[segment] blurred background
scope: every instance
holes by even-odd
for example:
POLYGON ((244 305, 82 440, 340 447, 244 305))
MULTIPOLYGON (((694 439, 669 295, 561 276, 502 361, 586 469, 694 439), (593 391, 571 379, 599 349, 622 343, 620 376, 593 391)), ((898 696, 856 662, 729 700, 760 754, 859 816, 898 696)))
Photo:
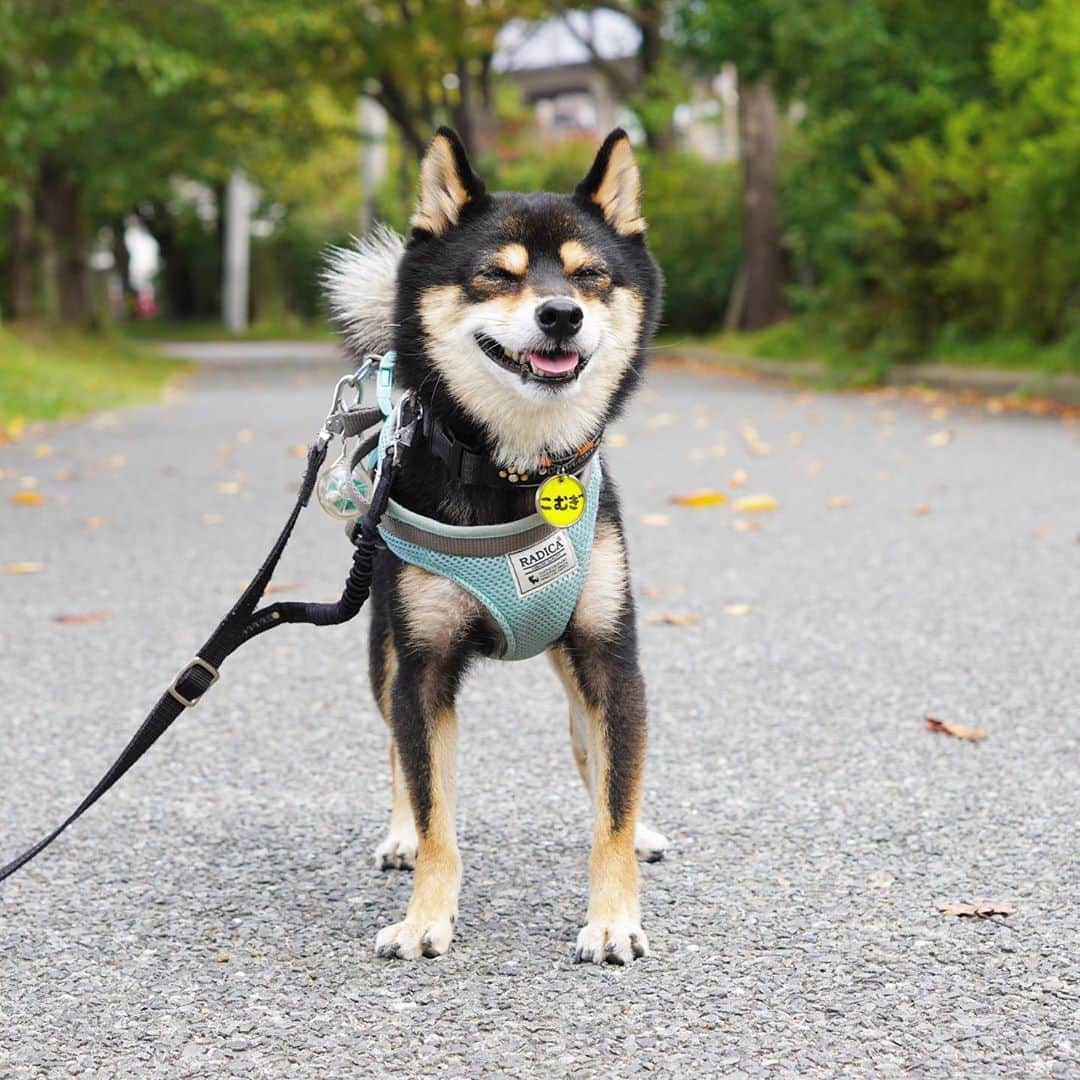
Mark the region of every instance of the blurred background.
MULTIPOLYGON (((492 187, 570 189, 604 133, 619 123, 631 132, 642 158, 650 239, 667 278, 666 341, 694 339, 744 355, 825 361, 873 382, 891 365, 925 359, 1055 370, 1080 368, 1080 7, 1072 0, 626 0, 594 6, 482 0, 196 0, 163 6, 123 0, 0 0, 0 365, 9 419, 27 370, 60 341, 64 354, 79 353, 87 330, 103 331, 128 361, 138 354, 131 340, 240 334, 268 337, 326 335, 317 279, 325 250, 381 220, 401 229, 408 220, 419 156, 436 123, 456 126, 492 187)), ((88 355, 104 357, 100 336, 88 355)))

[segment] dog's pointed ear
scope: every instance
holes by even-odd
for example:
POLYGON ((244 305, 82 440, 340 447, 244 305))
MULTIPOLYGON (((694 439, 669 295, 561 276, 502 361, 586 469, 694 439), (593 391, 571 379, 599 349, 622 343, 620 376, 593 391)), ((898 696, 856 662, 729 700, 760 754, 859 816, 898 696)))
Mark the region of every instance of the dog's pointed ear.
POLYGON ((411 223, 412 229, 417 232, 440 236, 457 223, 465 207, 470 204, 479 204, 487 197, 484 183, 472 168, 461 140, 455 131, 445 126, 439 128, 427 149, 421 163, 418 201, 411 223))
POLYGON ((634 236, 642 233, 646 226, 640 211, 641 186, 640 173, 628 136, 624 130, 616 129, 606 137, 588 173, 575 189, 574 196, 583 205, 598 208, 609 225, 621 236, 634 236))

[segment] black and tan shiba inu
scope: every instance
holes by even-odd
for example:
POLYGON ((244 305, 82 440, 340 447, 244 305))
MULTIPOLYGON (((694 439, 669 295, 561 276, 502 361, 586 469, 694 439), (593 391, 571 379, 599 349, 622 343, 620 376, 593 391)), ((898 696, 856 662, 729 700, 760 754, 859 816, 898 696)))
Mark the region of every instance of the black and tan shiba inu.
MULTIPOLYGON (((407 242, 384 230, 334 257, 326 279, 332 309, 349 342, 359 351, 397 351, 395 382, 423 405, 424 427, 394 483, 393 500, 419 515, 456 526, 484 526, 523 519, 534 512, 535 486, 524 485, 555 463, 587 458, 640 379, 660 304, 661 276, 645 244, 638 169, 626 134, 616 130, 604 142, 590 170, 571 195, 488 193, 454 132, 440 128, 422 162, 418 203, 407 242), (472 471, 460 468, 466 452, 472 471)), ((387 549, 375 564, 369 667, 376 700, 391 732, 393 805, 389 833, 375 851, 380 868, 415 868, 414 890, 404 920, 380 931, 375 948, 380 956, 410 958, 446 953, 455 927, 461 868, 454 826, 456 716, 453 702, 463 675, 476 657, 499 656, 504 644, 498 623, 477 597, 449 578, 403 561, 387 549)), ((568 695, 573 756, 596 808, 587 921, 578 938, 576 956, 582 961, 625 963, 649 950, 639 917, 637 856, 657 860, 668 842, 638 821, 646 738, 645 700, 618 499, 611 479, 604 474, 589 566, 567 626, 546 651, 568 695)))

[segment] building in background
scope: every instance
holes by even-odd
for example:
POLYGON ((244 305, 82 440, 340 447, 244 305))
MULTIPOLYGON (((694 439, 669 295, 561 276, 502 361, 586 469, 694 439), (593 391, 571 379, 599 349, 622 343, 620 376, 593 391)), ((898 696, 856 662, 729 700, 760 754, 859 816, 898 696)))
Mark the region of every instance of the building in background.
MULTIPOLYGON (((499 33, 494 68, 520 87, 525 103, 534 109, 540 134, 553 140, 584 135, 601 136, 618 125, 626 128, 634 139, 642 134, 632 112, 619 100, 596 58, 623 71, 629 83, 637 80, 639 64, 640 32, 629 17, 610 10, 570 11, 564 16, 539 22, 511 21, 499 33)), ((695 83, 690 101, 676 107, 674 120, 683 147, 707 160, 724 161, 738 158, 737 90, 734 66, 728 65, 714 78, 695 83)))

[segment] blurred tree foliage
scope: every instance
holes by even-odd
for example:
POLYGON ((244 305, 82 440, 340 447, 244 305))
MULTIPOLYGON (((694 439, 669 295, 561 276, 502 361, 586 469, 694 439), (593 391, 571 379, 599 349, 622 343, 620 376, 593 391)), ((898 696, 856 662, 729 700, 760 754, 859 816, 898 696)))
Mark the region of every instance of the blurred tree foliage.
MULTIPOLYGON (((1080 332, 1080 5, 1068 0, 602 0, 581 7, 615 9, 634 21, 641 36, 636 68, 605 63, 600 43, 584 40, 597 68, 640 122, 649 235, 668 279, 666 323, 673 330, 703 331, 737 315, 745 327, 772 322, 787 308, 840 329, 850 343, 914 356, 943 333, 1059 340, 1080 332), (706 163, 678 149, 676 105, 691 99, 729 61, 738 67, 743 151, 739 167, 706 163)), ((495 186, 570 190, 593 151, 584 141, 545 143, 511 83, 494 70, 496 34, 510 18, 556 17, 568 7, 523 0, 196 0, 180 6, 125 0, 0 0, 0 221, 0 311, 18 316, 43 311, 74 324, 90 318, 87 254, 107 242, 123 264, 122 223, 137 215, 158 240, 165 261, 158 292, 177 317, 216 315, 221 275, 220 199, 232 170, 243 169, 264 193, 258 216, 270 226, 255 241, 254 307, 257 315, 316 314, 318 262, 326 243, 344 241, 359 218, 357 101, 363 94, 383 104, 392 124, 391 171, 376 200, 380 216, 403 226, 413 197, 416 159, 436 122, 454 124, 495 186)))

